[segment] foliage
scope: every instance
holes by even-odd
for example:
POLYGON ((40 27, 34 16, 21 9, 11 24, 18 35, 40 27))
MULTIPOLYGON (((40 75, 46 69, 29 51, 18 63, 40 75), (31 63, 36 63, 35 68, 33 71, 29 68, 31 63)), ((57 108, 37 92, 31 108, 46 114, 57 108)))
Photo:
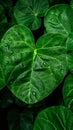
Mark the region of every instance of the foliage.
POLYGON ((72 9, 69 5, 63 4, 59 4, 61 5, 56 5, 52 7, 49 9, 48 10, 45 17, 44 22, 45 27, 47 32, 50 33, 61 33, 65 35, 67 35, 71 32, 73 31, 73 17, 72 19, 73 13, 72 9))
POLYGON ((21 25, 15 25, 6 32, 1 41, 1 45, 0 48, 2 53, 1 57, 2 61, 0 65, 1 67, 2 74, 0 78, 2 82, 1 83, 0 87, 2 88, 4 85, 8 87, 18 98, 27 103, 35 103, 41 100, 50 94, 62 81, 67 72, 67 68, 65 64, 66 62, 66 51, 65 42, 66 38, 64 36, 57 34, 56 35, 50 34, 46 34, 39 38, 35 47, 34 40, 33 36, 29 29, 21 25), (6 67, 4 71, 4 69, 5 65, 6 67), (30 63, 30 67, 29 65, 30 63), (37 83, 38 81, 38 85, 37 83))
POLYGON ((40 112, 37 117, 35 121, 34 128, 33 130, 38 130, 36 129, 44 130, 51 129, 52 130, 56 130, 56 129, 60 130, 64 129, 63 130, 65 129, 72 130, 73 126, 73 113, 69 110, 63 106, 53 106, 55 107, 50 107, 40 112))
POLYGON ((73 111, 73 74, 72 74, 68 75, 68 76, 65 81, 63 89, 63 95, 64 101, 66 106, 73 111))
POLYGON ((10 0, 4 1, 6 0, 0 0, 0 121, 0 129, 3 130, 42 130, 64 130, 62 129, 73 130, 73 0, 44 0, 46 1, 40 0, 16 0, 14 1, 10 0))
POLYGON ((41 22, 42 22, 40 17, 42 17, 46 14, 45 13, 49 6, 48 0, 46 0, 42 2, 42 0, 28 0, 26 1, 22 0, 18 0, 18 2, 17 2, 15 7, 14 8, 14 15, 17 22, 17 23, 22 24, 27 26, 31 29, 33 30, 37 29, 41 26, 41 22))

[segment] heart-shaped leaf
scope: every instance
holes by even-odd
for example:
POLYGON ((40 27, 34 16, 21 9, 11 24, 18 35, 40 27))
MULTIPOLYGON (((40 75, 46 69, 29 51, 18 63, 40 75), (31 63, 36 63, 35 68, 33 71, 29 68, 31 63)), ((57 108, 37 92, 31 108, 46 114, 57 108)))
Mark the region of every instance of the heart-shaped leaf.
POLYGON ((67 130, 65 129, 69 130, 72 130, 73 128, 73 113, 69 110, 63 106, 57 106, 55 107, 50 107, 40 112, 36 118, 34 125, 34 126, 33 130, 67 130))
POLYGON ((31 29, 34 30, 38 29, 41 25, 41 18, 39 17, 43 17, 45 14, 45 13, 49 6, 48 0, 43 0, 45 1, 39 0, 18 0, 14 9, 14 15, 16 20, 18 24, 22 24, 27 26, 31 29))
MULTIPOLYGON (((46 34, 39 38, 35 46, 33 35, 29 29, 21 25, 16 25, 8 30, 7 32, 4 36, 1 42, 1 52, 0 54, 2 54, 1 60, 3 60, 0 63, 4 78, 6 84, 9 88, 18 98, 27 103, 31 103, 32 104, 37 102, 43 99, 53 92, 54 90, 62 81, 67 72, 66 61, 66 41, 65 43, 66 38, 65 36, 58 34, 46 34)), ((3 78, 1 74, 0 77, 1 80, 3 78)))
POLYGON ((70 74, 66 79, 64 84, 63 91, 63 95, 64 101, 66 105, 67 106, 69 106, 67 107, 73 109, 73 74, 70 74))
POLYGON ((48 33, 63 33, 61 34, 68 35, 72 30, 73 32, 73 12, 70 6, 65 4, 59 4, 61 5, 56 5, 51 7, 47 12, 45 16, 44 23, 46 30, 48 33))

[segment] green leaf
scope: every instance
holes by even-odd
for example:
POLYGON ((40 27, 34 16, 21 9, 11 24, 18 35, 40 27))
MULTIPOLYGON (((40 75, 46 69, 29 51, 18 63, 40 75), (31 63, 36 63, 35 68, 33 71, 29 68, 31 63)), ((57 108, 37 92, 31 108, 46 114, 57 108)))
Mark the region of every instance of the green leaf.
POLYGON ((32 130, 33 126, 33 114, 31 112, 27 111, 25 111, 21 112, 16 109, 14 110, 12 110, 8 112, 8 116, 7 121, 8 119, 8 124, 9 130, 32 130))
POLYGON ((73 108, 73 74, 70 74, 66 79, 64 83, 63 91, 63 95, 64 101, 67 107, 71 109, 73 108))
POLYGON ((69 130, 72 130, 73 128, 73 113, 69 110, 63 106, 59 106, 53 107, 55 106, 51 107, 50 107, 40 112, 36 118, 34 125, 34 126, 33 130, 67 130, 65 129, 69 130))
POLYGON ((5 78, 2 66, 3 59, 3 55, 1 47, 0 48, 0 90, 5 87, 6 83, 5 82, 5 78))
POLYGON ((68 67, 72 74, 73 72, 73 33, 71 33, 68 37, 66 42, 67 50, 67 63, 68 67))
POLYGON ((41 25, 41 18, 39 17, 43 17, 45 14, 45 13, 49 6, 48 1, 48 0, 43 1, 41 0, 18 0, 14 9, 14 15, 16 20, 18 24, 22 24, 27 26, 31 29, 34 30, 38 29, 41 25))
POLYGON ((37 102, 43 99, 53 92, 54 90, 62 81, 67 72, 66 61, 66 45, 65 43, 66 37, 62 35, 58 34, 48 34, 44 35, 38 39, 38 40, 35 47, 35 45, 33 36, 30 30, 27 28, 21 25, 16 25, 9 29, 5 35, 4 36, 1 43, 2 56, 3 56, 1 64, 3 72, 5 79, 6 85, 13 93, 13 94, 26 103, 32 104, 37 102))
POLYGON ((51 7, 47 12, 44 19, 44 24, 47 32, 50 33, 61 33, 68 36, 68 35, 72 30, 73 32, 73 12, 70 6, 65 4, 59 4, 61 5, 56 5, 51 7))
MULTIPOLYGON (((26 27, 20 26, 16 26, 14 27, 13 27, 9 30, 7 32, 4 36, 2 40, 2 42, 0 48, 0 56, 1 60, 0 64, 0 88, 6 85, 12 84, 21 73, 22 77, 21 75, 22 78, 18 78, 23 80, 20 82, 24 81, 23 76, 23 75, 27 74, 29 75, 29 70, 30 72, 29 68, 30 68, 32 60, 33 59, 31 59, 33 55, 34 39, 32 34, 26 27), (2 81, 4 82, 1 83, 1 81, 2 81), (27 66, 27 71, 26 69, 27 66), (23 30, 24 28, 24 32, 23 30), (29 57, 30 55, 30 59, 29 57), (30 64, 30 66, 28 65, 30 64), (25 74, 24 73, 25 70, 25 74)), ((25 80, 26 83, 27 79, 27 77, 25 80)))

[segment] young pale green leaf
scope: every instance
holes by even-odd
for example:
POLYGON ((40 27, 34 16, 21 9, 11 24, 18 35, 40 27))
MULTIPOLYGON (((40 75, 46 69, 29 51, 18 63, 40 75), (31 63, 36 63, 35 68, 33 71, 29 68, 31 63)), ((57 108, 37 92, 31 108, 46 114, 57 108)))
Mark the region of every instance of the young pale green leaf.
POLYGON ((72 109, 73 105, 73 74, 70 74, 66 79, 64 84, 63 91, 63 95, 64 101, 66 105, 67 107, 68 105, 68 108, 72 109))
POLYGON ((70 6, 65 4, 59 4, 61 5, 56 5, 50 8, 47 12, 44 19, 44 24, 47 32, 50 33, 63 33, 61 34, 68 35, 72 30, 73 32, 73 12, 70 6))
POLYGON ((45 13, 49 6, 48 1, 48 0, 43 1, 41 0, 18 0, 14 9, 14 15, 16 20, 18 24, 22 24, 27 26, 31 29, 34 30, 38 29, 41 25, 41 18, 39 17, 43 17, 45 14, 45 13))
POLYGON ((40 112, 36 118, 34 125, 34 126, 33 130, 72 130, 73 128, 73 113, 69 110, 63 106, 58 106, 54 107, 55 106, 51 107, 50 107, 40 112))
POLYGON ((35 45, 33 35, 29 29, 21 25, 16 25, 8 30, 6 34, 4 36, 1 43, 2 56, 4 56, 0 59, 2 59, 1 65, 6 84, 9 88, 18 98, 27 103, 32 104, 37 102, 43 99, 53 92, 54 90, 62 81, 67 72, 66 61, 66 47, 65 43, 66 37, 62 35, 58 34, 48 34, 44 35, 40 38, 38 40, 35 47, 35 45))
POLYGON ((73 33, 71 33, 68 37, 67 42, 66 40, 67 52, 67 63, 68 67, 72 74, 73 72, 73 33))
POLYGON ((21 112, 16 109, 12 110, 8 112, 8 116, 7 117, 9 130, 32 130, 33 128, 33 113, 29 112, 30 111, 25 111, 21 112))

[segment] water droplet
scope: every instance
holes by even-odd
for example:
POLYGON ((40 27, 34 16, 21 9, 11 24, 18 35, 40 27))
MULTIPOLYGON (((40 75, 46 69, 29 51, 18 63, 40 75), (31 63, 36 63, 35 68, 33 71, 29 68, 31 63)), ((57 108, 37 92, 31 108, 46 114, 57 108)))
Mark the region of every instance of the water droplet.
POLYGON ((35 97, 36 93, 35 92, 32 93, 35 97))
POLYGON ((13 51, 11 49, 10 53, 13 54, 13 51))
POLYGON ((38 15, 38 13, 34 13, 35 17, 39 16, 38 15))
POLYGON ((43 64, 46 65, 45 61, 43 64))

